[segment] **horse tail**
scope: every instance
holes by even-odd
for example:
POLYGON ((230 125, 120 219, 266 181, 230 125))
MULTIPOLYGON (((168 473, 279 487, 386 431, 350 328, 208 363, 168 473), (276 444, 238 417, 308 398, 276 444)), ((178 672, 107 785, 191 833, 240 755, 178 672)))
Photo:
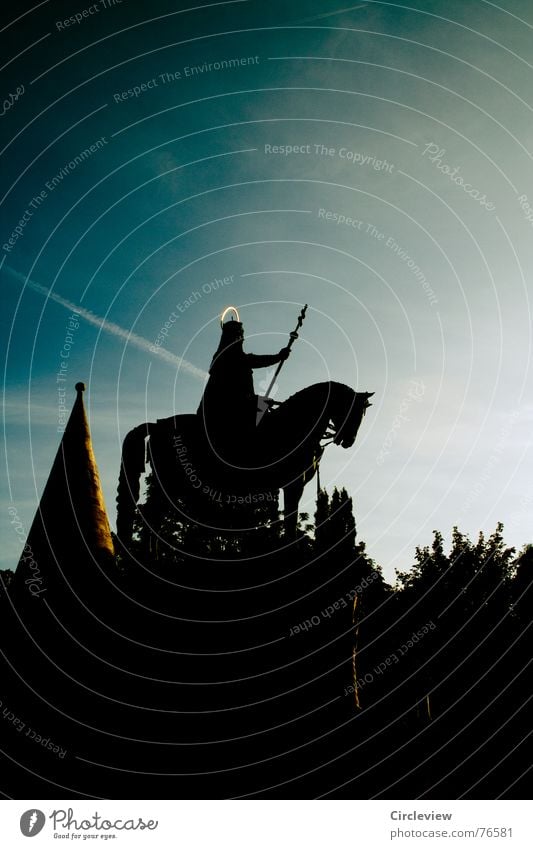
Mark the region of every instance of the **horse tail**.
POLYGON ((121 463, 117 495, 117 536, 122 543, 126 544, 131 541, 133 530, 133 522, 140 491, 140 478, 145 469, 145 438, 150 435, 151 423, 147 422, 140 425, 129 432, 123 441, 121 463))

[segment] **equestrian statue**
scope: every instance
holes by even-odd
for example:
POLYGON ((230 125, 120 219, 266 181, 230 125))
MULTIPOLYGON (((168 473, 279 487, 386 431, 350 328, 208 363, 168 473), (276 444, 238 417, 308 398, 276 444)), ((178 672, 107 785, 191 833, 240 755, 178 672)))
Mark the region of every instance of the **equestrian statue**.
POLYGON ((210 366, 208 380, 196 414, 184 414, 141 424, 128 433, 124 439, 117 499, 117 536, 126 546, 131 538, 140 490, 140 479, 148 461, 161 508, 180 505, 180 512, 187 520, 214 528, 232 526, 242 520, 243 511, 277 501, 280 489, 284 496, 284 531, 289 540, 297 536, 298 507, 305 486, 316 473, 326 445, 332 443, 348 449, 352 446, 373 393, 356 391, 340 383, 329 381, 307 387, 280 403, 268 397, 280 369, 289 356, 305 317, 306 304, 287 345, 274 355, 256 355, 243 351, 244 331, 236 307, 226 308, 221 319, 221 339, 210 366), (255 394, 253 370, 278 364, 265 398, 255 394), (232 320, 224 321, 229 312, 232 320))

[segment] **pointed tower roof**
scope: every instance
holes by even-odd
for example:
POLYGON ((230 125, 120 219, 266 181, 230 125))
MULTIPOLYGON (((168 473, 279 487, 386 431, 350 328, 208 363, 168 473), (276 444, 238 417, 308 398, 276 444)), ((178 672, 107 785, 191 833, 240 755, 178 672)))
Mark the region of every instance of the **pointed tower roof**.
POLYGON ((114 549, 87 418, 83 401, 84 383, 76 383, 77 396, 54 461, 23 551, 19 562, 14 581, 19 588, 23 585, 36 597, 50 588, 50 582, 60 578, 68 581, 71 575, 90 564, 107 565, 113 561, 114 549))

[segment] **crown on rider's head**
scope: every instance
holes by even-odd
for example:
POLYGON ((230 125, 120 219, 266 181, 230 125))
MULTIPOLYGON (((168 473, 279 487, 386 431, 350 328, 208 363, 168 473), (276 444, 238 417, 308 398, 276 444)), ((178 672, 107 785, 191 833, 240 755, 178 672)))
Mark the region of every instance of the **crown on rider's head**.
POLYGON ((229 337, 233 338, 237 338, 243 335, 243 326, 242 322, 230 320, 232 321, 225 322, 222 327, 223 334, 229 337))
POLYGON ((228 313, 232 313, 231 318, 232 323, 236 316, 236 323, 240 323, 240 318, 238 310, 235 306, 227 306, 224 310, 221 316, 220 322, 222 327, 224 327, 224 321, 228 313))
POLYGON ((233 306, 230 306, 225 308, 221 316, 222 339, 231 340, 243 339, 244 335, 243 328, 237 308, 233 306), (230 312, 231 314, 231 321, 223 321, 230 312))

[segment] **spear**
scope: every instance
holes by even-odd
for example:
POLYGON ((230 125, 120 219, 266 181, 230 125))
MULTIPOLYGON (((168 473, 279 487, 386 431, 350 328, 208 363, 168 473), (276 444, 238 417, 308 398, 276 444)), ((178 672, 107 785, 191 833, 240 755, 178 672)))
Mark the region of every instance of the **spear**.
MULTIPOLYGON (((258 425, 269 406, 269 396, 283 365, 286 360, 282 360, 278 365, 269 385, 265 396, 259 396, 258 401, 259 406, 256 418, 256 425, 258 425)), ((298 332, 303 323, 308 305, 305 303, 299 315, 296 327, 291 333, 287 347, 290 350, 294 342, 298 337, 298 332)))

